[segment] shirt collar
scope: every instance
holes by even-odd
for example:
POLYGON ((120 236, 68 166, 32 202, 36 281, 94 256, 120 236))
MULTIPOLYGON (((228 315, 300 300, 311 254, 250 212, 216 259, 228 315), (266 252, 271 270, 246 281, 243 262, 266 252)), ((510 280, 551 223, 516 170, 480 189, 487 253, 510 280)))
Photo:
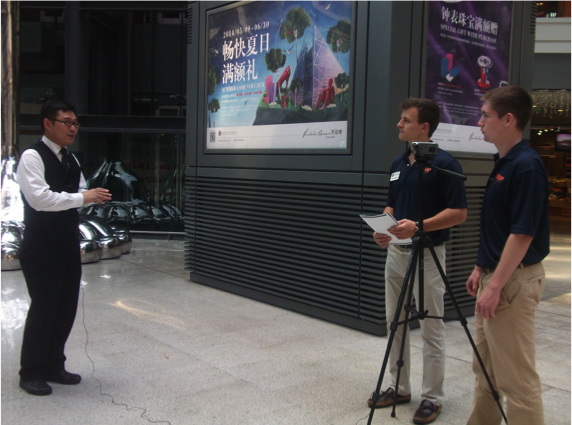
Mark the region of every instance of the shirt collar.
POLYGON ((403 156, 404 160, 408 160, 409 157, 411 153, 411 147, 408 147, 404 153, 403 156))
POLYGON ((62 149, 60 146, 53 142, 44 135, 43 135, 41 140, 48 146, 53 153, 57 155, 60 154, 60 150, 62 149))
MULTIPOLYGON (((527 148, 529 147, 530 143, 531 142, 527 139, 523 139, 509 150, 509 152, 502 158, 508 160, 512 160, 516 158, 519 154, 527 148)), ((495 161, 498 161, 499 157, 499 153, 495 153, 495 161)))

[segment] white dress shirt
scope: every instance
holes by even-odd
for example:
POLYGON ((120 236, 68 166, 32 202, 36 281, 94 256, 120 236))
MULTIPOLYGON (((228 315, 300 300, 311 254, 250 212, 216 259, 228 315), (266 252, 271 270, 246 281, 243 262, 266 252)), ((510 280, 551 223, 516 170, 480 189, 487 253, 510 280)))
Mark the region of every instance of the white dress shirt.
MULTIPOLYGON (((84 204, 82 192, 86 191, 86 180, 81 172, 78 193, 68 193, 64 192, 60 193, 51 191, 45 179, 45 167, 40 155, 35 149, 27 149, 22 155, 19 161, 16 177, 23 195, 32 208, 38 211, 56 212, 80 207, 84 204)), ((59 146, 44 136, 40 139, 55 153, 61 162, 62 156, 59 146)))

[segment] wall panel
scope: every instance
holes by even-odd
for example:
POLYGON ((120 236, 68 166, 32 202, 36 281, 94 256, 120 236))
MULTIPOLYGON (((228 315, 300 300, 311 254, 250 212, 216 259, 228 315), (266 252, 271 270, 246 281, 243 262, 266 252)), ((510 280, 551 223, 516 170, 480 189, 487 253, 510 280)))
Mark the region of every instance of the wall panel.
MULTIPOLYGON (((193 280, 238 293, 238 287, 249 290, 250 297, 264 299, 264 295, 272 296, 273 303, 307 313, 305 306, 312 307, 312 315, 380 335, 385 334, 385 315, 383 277, 386 252, 373 242, 371 229, 360 220, 359 213, 381 213, 387 200, 388 185, 366 186, 308 182, 201 176, 195 177, 187 176, 187 211, 194 210, 187 220, 187 235, 185 265, 193 280)), ((468 188, 469 216, 467 222, 453 229, 447 249, 447 275, 458 302, 466 313, 472 313, 473 299, 466 294, 465 282, 473 267, 478 245, 478 217, 483 187, 468 188)), ((385 176, 369 176, 369 181, 386 180, 385 176)), ((453 306, 447 295, 446 310, 452 313, 453 306)))

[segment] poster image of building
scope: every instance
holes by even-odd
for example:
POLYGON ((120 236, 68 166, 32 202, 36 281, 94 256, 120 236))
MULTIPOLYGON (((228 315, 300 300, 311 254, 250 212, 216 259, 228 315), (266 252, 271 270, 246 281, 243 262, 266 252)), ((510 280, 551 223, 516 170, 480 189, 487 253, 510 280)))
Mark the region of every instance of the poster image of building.
POLYGON ((207 38, 208 48, 206 97, 207 95, 206 149, 327 149, 344 150, 348 148, 348 118, 350 111, 350 55, 352 48, 352 6, 350 2, 263 2, 241 3, 208 14, 207 38))
POLYGON ((445 149, 456 151, 464 151, 490 153, 496 152, 495 147, 483 140, 478 122, 481 116, 481 97, 489 90, 509 84, 509 66, 512 11, 512 2, 507 1, 487 2, 475 1, 459 2, 435 1, 429 3, 429 13, 427 37, 427 50, 425 66, 425 97, 433 100, 441 107, 441 122, 432 139, 445 149))

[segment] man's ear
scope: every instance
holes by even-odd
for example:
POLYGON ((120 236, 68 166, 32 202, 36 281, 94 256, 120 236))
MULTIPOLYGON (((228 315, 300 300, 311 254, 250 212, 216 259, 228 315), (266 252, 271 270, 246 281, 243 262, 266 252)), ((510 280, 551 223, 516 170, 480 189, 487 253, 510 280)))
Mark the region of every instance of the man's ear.
POLYGON ((507 127, 511 126, 513 123, 516 124, 516 118, 512 113, 508 112, 503 118, 507 127))
POLYGON ((43 121, 44 130, 50 130, 52 125, 54 124, 50 119, 46 118, 44 118, 43 121))
POLYGON ((430 126, 428 122, 425 122, 422 127, 422 130, 428 134, 429 132, 429 130, 430 126))

